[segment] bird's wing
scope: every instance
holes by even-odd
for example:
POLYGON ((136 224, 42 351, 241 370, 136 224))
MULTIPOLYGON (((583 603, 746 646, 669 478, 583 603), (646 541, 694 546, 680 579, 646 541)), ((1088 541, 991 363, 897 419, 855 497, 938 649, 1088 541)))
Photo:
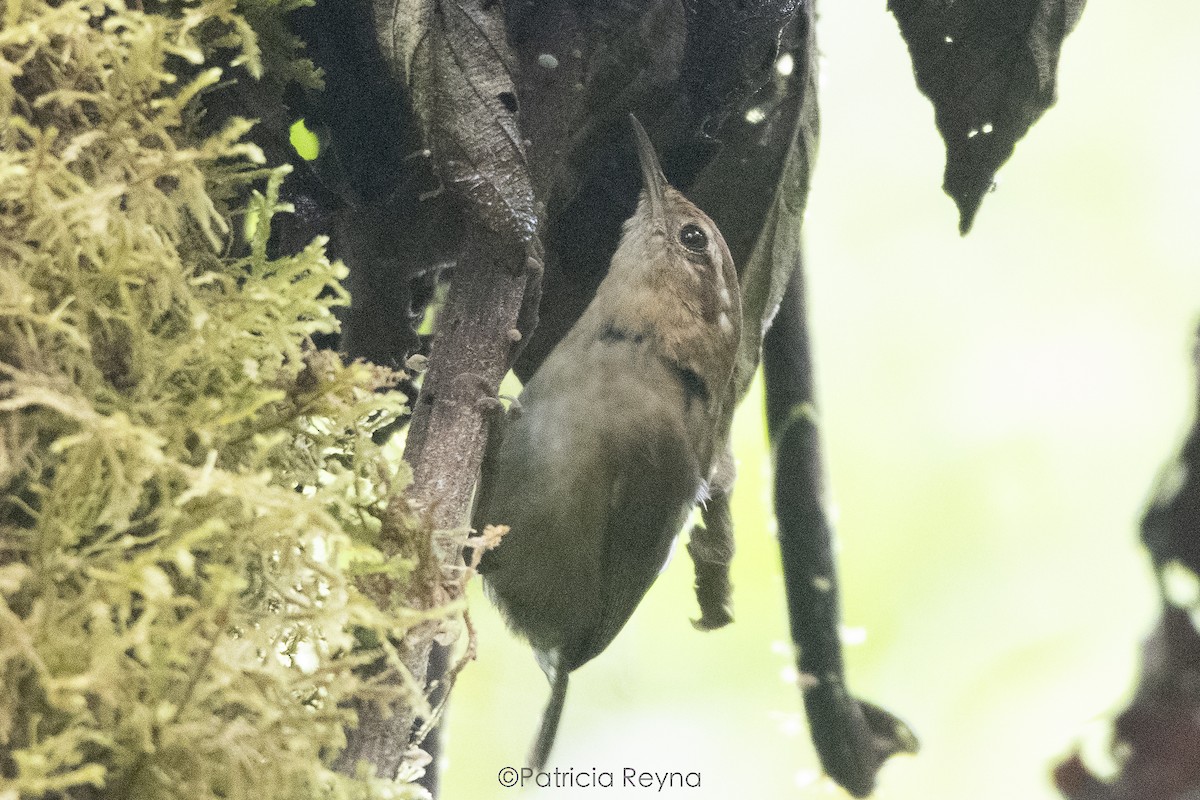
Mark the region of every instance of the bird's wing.
POLYGON ((570 672, 602 651, 620 631, 659 572, 695 496, 700 476, 694 444, 689 437, 676 378, 661 361, 634 348, 597 345, 584 351, 575 362, 561 364, 562 374, 540 373, 522 398, 526 412, 510 422, 497 453, 477 521, 511 525, 500 546, 486 555, 481 568, 490 591, 513 628, 528 638, 545 663, 570 672))
MULTIPOLYGON (((654 422, 645 426, 634 419, 625 419, 621 433, 612 440, 614 454, 620 461, 609 474, 604 502, 602 563, 602 606, 595 628, 572 655, 571 670, 603 651, 618 634, 664 566, 674 540, 693 505, 701 477, 695 454, 679 423, 664 424, 668 409, 662 409, 663 413, 647 417, 654 422)), ((653 398, 641 397, 638 402, 653 403, 653 398)))

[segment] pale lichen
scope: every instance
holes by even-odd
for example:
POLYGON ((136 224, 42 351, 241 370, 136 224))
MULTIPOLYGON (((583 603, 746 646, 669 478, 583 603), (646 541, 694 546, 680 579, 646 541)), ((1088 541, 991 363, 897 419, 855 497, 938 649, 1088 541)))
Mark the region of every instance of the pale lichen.
POLYGON ((312 349, 308 336, 337 328, 331 307, 344 302, 341 265, 328 262, 320 239, 294 255, 275 255, 268 246, 272 215, 289 210, 278 200, 285 169, 265 164, 262 152, 246 138, 250 121, 206 118, 200 111, 211 87, 231 79, 318 82, 282 24, 291 0, 208 0, 127 5, 119 0, 19 0, 6 3, 0 37, 0 798, 378 798, 420 791, 369 776, 345 777, 323 766, 342 744, 348 714, 339 705, 357 696, 424 705, 409 682, 367 683, 354 669, 380 656, 361 643, 394 641, 431 611, 406 611, 406 576, 415 568, 403 538, 427 536, 402 497, 407 475, 384 458, 371 435, 403 413, 404 397, 384 390, 395 375, 312 349), (387 574, 395 591, 372 599, 356 587, 356 574, 387 574), (257 220, 249 241, 241 237, 247 215, 257 220))

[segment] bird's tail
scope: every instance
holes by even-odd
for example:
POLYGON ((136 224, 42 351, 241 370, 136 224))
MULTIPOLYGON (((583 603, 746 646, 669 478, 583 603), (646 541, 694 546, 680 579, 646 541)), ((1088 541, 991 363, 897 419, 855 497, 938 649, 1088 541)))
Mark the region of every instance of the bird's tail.
POLYGON ((529 759, 530 766, 536 771, 542 771, 546 764, 555 739, 566 696, 570 671, 566 669, 555 669, 550 698, 543 714, 542 722, 529 759))

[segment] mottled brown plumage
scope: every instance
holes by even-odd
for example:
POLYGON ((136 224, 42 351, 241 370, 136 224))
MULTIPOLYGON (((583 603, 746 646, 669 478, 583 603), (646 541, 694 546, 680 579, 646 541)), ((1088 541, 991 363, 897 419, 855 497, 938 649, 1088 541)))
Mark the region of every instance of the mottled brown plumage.
POLYGON ((511 529, 496 549, 486 554, 480 566, 488 591, 515 630, 528 639, 554 688, 530 762, 541 769, 549 753, 565 696, 569 673, 601 652, 620 631, 664 565, 672 543, 713 471, 730 399, 729 385, 740 334, 741 314, 738 280, 727 245, 711 220, 666 181, 646 132, 633 120, 644 185, 636 212, 625 224, 618 249, 592 303, 527 384, 484 473, 475 516, 476 524, 507 524, 511 529))

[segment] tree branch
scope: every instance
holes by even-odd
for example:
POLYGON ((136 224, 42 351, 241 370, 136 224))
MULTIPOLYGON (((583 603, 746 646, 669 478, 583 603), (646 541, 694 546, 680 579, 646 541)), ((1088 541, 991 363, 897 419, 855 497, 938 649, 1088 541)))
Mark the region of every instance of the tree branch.
MULTIPOLYGON (((424 508, 435 531, 460 528, 467 518, 474 485, 486 445, 489 412, 496 407, 498 386, 519 346, 518 321, 525 298, 530 268, 536 269, 537 260, 512 247, 503 246, 481 226, 468 233, 465 248, 452 277, 449 297, 441 312, 429 362, 430 367, 409 428, 405 457, 414 470, 410 497, 424 508)), ((337 769, 351 772, 359 759, 367 759, 381 775, 395 776, 414 741, 409 741, 415 720, 414 709, 398 703, 386 710, 368 702, 355 707, 359 720, 337 762, 337 769)), ((427 626, 416 630, 403 642, 402 659, 419 685, 426 685, 434 628, 427 626)), ((432 569, 461 565, 458 538, 450 537, 434 545, 432 569)), ((442 572, 442 590, 457 592, 456 571, 442 572)))
POLYGON ((768 431, 776 452, 775 504, 792 639, 797 651, 797 665, 813 742, 826 772, 855 797, 867 796, 873 789, 877 773, 887 758, 899 752, 916 752, 917 739, 902 721, 883 709, 852 697, 846 684, 840 637, 840 612, 832 527, 825 506, 824 473, 815 403, 811 351, 804 308, 803 272, 798 258, 774 324, 765 339, 764 367, 767 384, 768 431))

